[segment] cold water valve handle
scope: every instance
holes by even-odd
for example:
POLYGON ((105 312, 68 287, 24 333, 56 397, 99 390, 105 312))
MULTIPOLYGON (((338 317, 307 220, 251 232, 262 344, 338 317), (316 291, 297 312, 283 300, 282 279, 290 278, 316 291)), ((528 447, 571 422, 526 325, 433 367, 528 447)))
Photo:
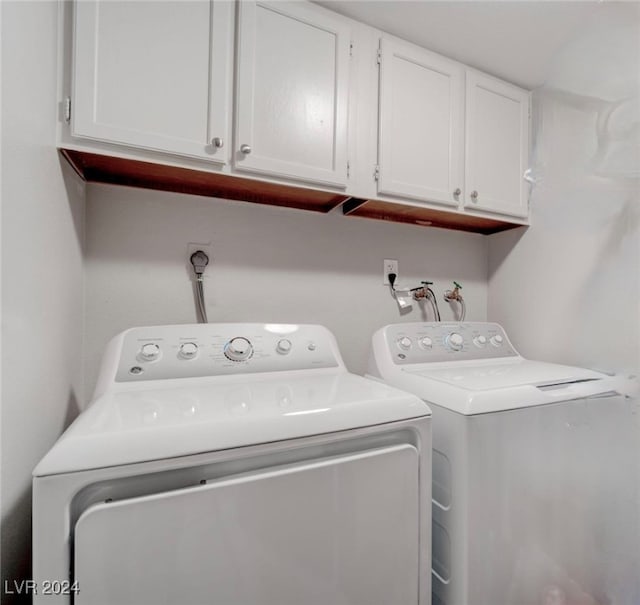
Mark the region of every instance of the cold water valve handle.
POLYGON ((444 295, 444 298, 446 302, 456 301, 460 301, 462 297, 461 296, 460 291, 463 287, 457 282, 453 280, 454 290, 447 290, 444 295))

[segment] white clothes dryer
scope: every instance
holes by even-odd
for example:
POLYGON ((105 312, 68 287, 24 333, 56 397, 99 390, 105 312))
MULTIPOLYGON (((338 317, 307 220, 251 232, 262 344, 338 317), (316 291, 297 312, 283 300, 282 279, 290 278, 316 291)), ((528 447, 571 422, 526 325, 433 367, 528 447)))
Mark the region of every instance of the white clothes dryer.
POLYGON ((625 547, 623 534, 638 535, 638 490, 620 488, 634 481, 640 467, 633 460, 637 445, 637 404, 624 395, 635 389, 635 382, 589 370, 524 359, 518 354, 502 328, 494 323, 449 323, 429 322, 388 325, 373 334, 368 375, 413 393, 429 404, 433 413, 433 541, 432 558, 433 605, 537 605, 575 603, 636 603, 638 552, 632 538, 625 547), (616 511, 611 510, 611 496, 617 491, 629 495, 618 502, 616 511), (606 571, 603 562, 614 555, 618 562, 606 571), (605 536, 612 538, 605 546, 605 536))
POLYGON ((430 602, 431 449, 429 408, 420 398, 347 372, 331 332, 316 325, 203 324, 133 328, 117 336, 107 348, 93 402, 73 423, 34 470, 33 570, 38 592, 33 603, 89 605, 416 605, 430 602), (43 585, 55 581, 55 594, 42 594, 43 585))

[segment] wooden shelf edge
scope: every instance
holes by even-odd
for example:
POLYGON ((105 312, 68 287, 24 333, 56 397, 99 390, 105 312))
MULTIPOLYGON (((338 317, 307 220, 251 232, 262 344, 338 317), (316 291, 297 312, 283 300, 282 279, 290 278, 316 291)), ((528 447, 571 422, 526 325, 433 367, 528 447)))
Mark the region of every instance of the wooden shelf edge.
POLYGON ((203 171, 69 149, 60 148, 60 153, 71 165, 76 172, 87 182, 110 184, 242 201, 326 213, 348 200, 350 196, 341 193, 329 192, 255 180, 242 177, 203 171))
POLYGON ((519 227, 526 227, 527 225, 502 220, 415 206, 399 203, 355 198, 351 198, 344 203, 342 209, 345 216, 404 223, 427 227, 434 227, 478 233, 487 235, 519 227))
POLYGON ((342 193, 329 192, 250 179, 243 177, 191 169, 65 148, 60 148, 60 153, 86 182, 110 184, 211 197, 326 213, 342 204, 342 214, 350 216, 404 223, 427 227, 434 227, 486 234, 490 234, 527 225, 503 220, 379 200, 355 198, 342 193))

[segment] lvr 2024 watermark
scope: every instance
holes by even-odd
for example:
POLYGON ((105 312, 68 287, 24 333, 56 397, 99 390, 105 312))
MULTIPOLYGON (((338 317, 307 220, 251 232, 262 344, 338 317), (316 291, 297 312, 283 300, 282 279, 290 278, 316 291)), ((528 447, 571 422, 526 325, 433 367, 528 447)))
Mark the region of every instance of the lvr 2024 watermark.
POLYGON ((4 580, 3 591, 5 595, 74 595, 80 592, 79 586, 77 581, 73 582, 66 580, 45 580, 38 582, 31 580, 4 580))

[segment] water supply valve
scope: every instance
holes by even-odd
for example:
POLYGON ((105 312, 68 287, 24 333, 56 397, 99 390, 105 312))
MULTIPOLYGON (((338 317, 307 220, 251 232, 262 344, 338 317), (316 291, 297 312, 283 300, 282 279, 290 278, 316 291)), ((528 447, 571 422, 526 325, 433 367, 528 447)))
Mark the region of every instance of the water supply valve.
POLYGON ((454 289, 445 291, 444 296, 444 300, 449 303, 456 302, 459 306, 459 310, 457 320, 460 321, 464 321, 466 314, 466 307, 464 299, 461 293, 462 286, 457 282, 453 281, 454 289))
POLYGON ((447 302, 457 301, 461 301, 462 297, 460 293, 462 286, 458 282, 454 281, 453 282, 454 287, 453 290, 449 290, 445 291, 444 296, 444 300, 447 302))

